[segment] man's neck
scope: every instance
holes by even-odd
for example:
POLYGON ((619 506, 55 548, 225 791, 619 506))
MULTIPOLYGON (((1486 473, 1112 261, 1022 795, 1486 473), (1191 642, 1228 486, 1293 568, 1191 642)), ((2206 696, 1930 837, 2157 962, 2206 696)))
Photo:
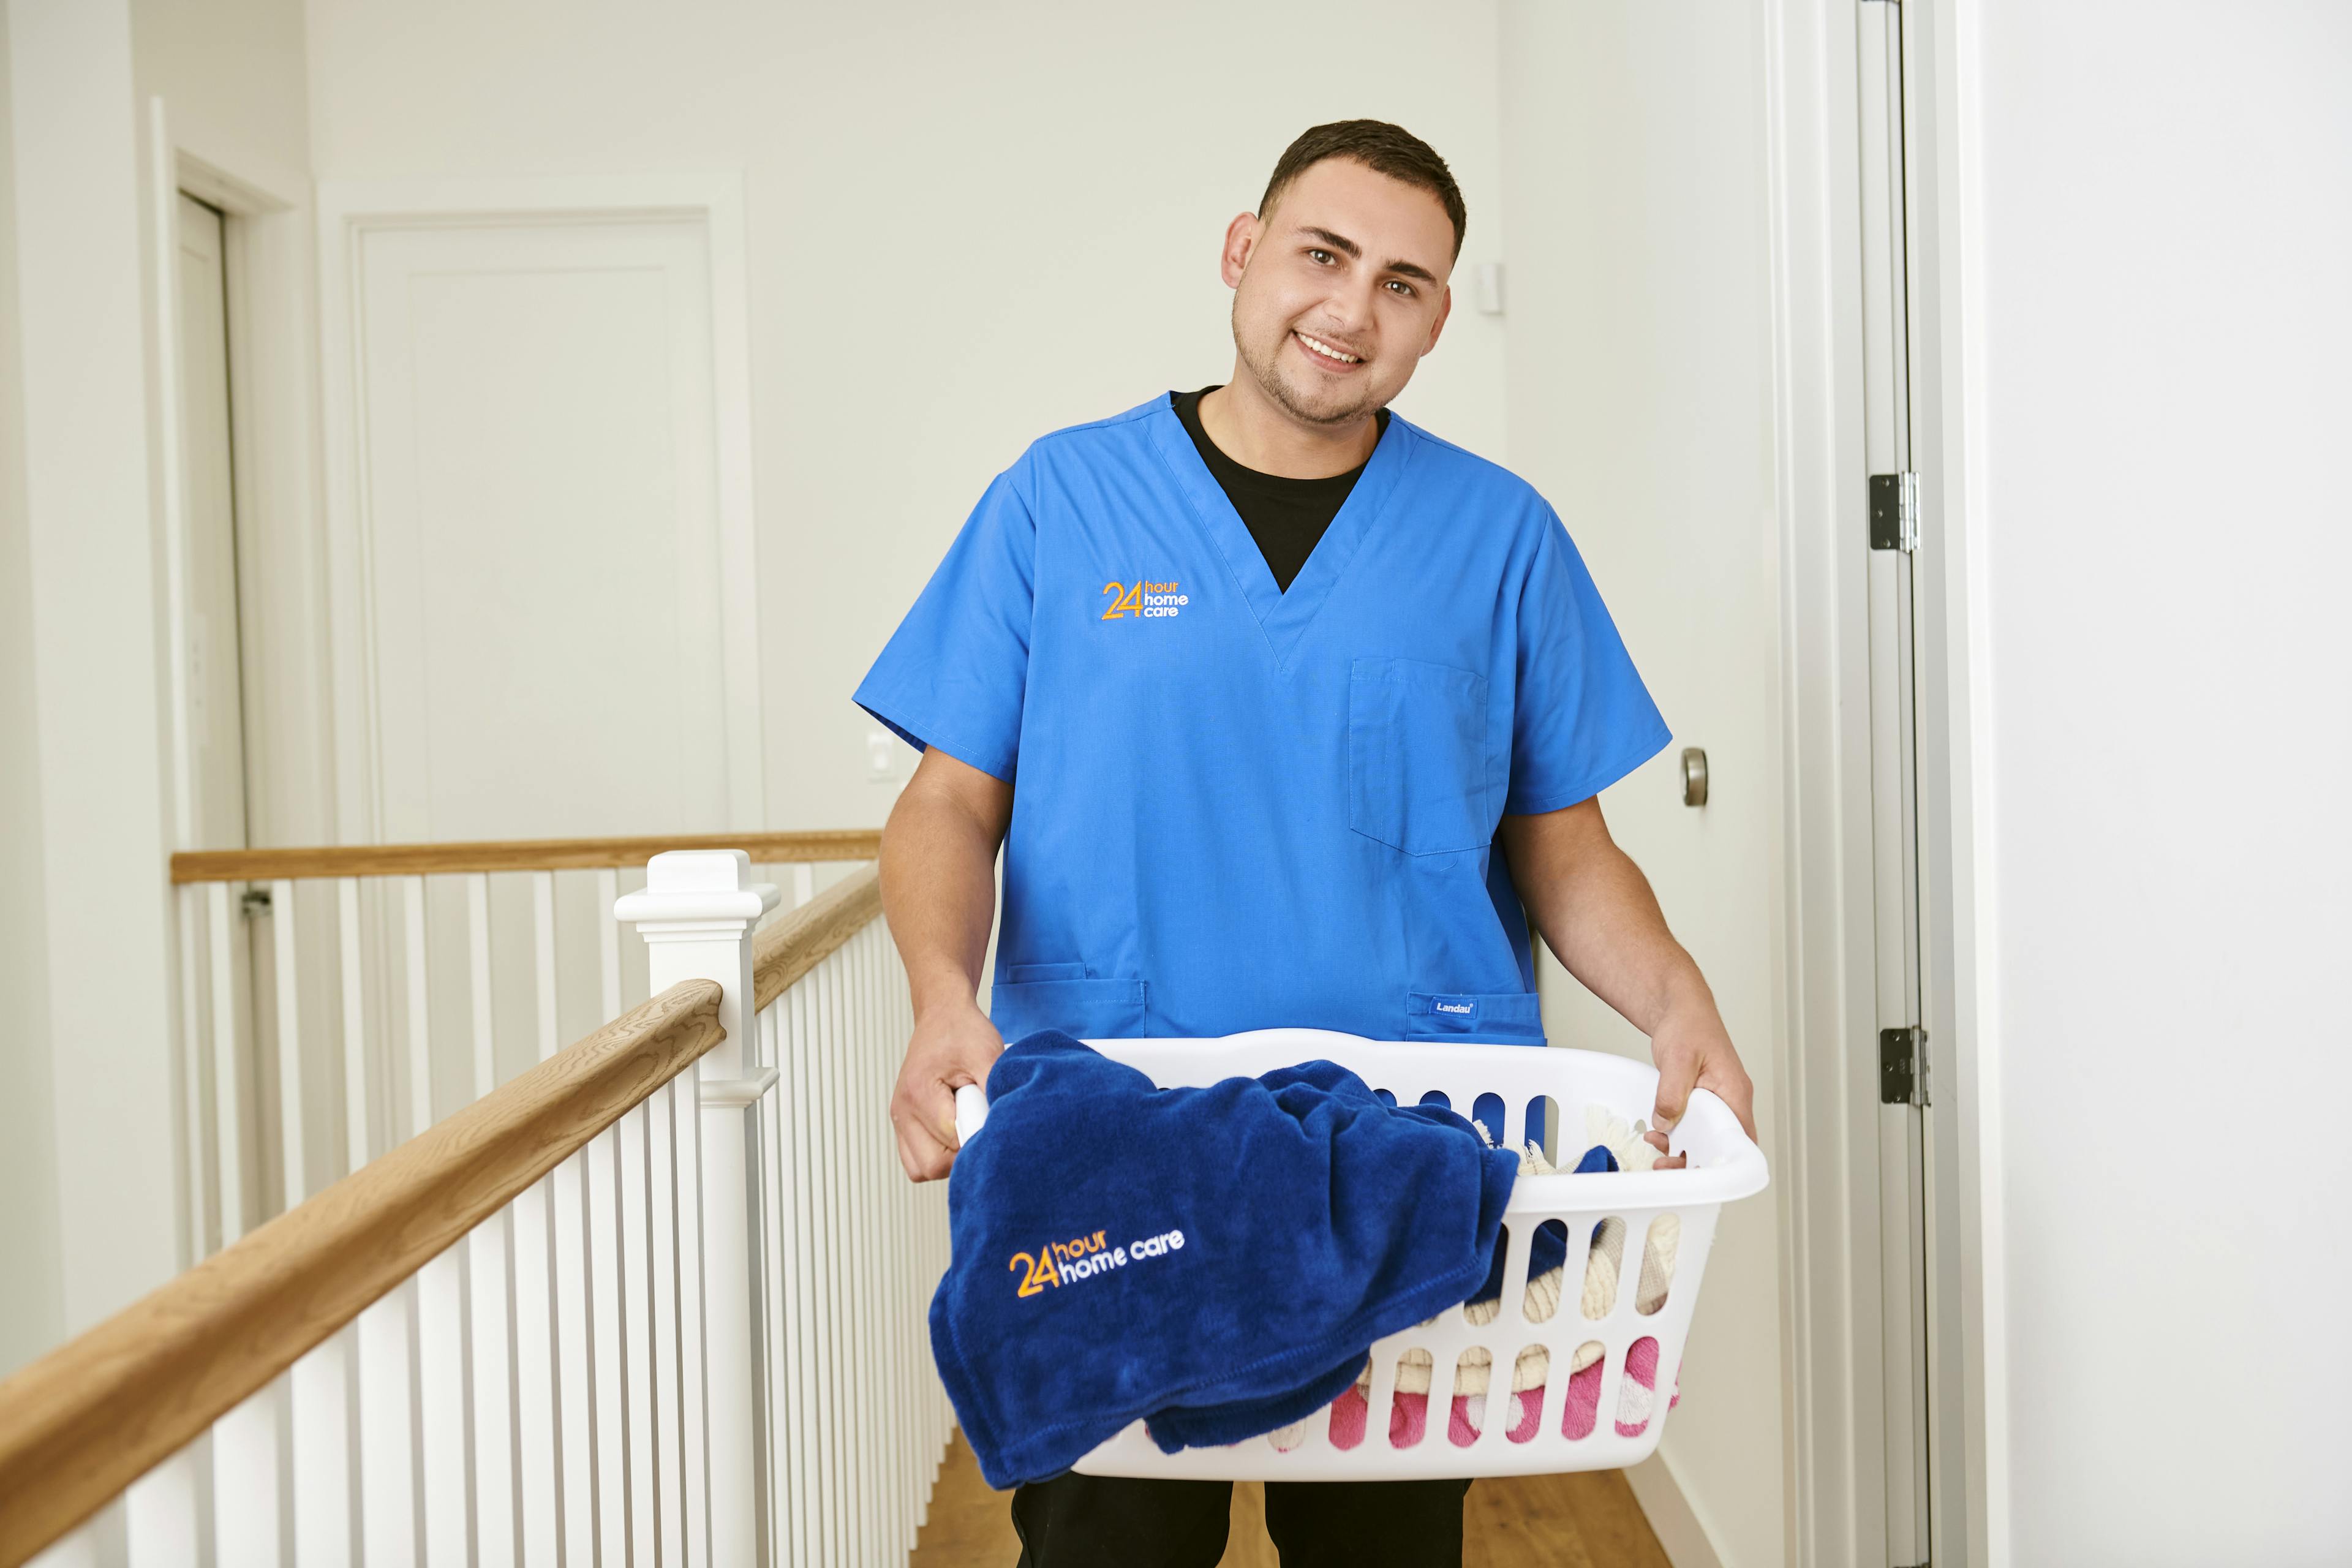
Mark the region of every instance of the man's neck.
POLYGON ((1244 365, 1237 362, 1229 383, 1202 397, 1198 409, 1202 426, 1217 447, 1245 468, 1286 478, 1318 479, 1346 473, 1367 461, 1380 437, 1377 415, 1370 413, 1341 425, 1328 426, 1302 423, 1268 398, 1244 365))

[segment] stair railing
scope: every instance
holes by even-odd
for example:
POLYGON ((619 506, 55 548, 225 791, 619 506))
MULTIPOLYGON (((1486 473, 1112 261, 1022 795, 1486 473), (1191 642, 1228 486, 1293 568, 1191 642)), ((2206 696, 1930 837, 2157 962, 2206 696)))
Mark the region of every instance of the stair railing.
POLYGON ((925 1352, 923 1302, 945 1259, 944 1194, 898 1179, 884 1107, 908 1009, 872 868, 854 872, 761 930, 777 898, 740 850, 660 853, 616 913, 644 935, 655 996, 215 1253, 158 1290, 0 1385, 0 1562, 171 1563, 904 1563, 924 1513, 950 1419, 925 1352))

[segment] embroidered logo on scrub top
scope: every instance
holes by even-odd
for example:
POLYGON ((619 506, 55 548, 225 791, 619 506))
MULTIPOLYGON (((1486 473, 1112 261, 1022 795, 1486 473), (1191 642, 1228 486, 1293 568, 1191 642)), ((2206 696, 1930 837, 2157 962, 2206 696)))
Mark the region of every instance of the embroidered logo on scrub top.
POLYGON ((1475 1024, 1480 1007, 1476 998, 1465 996, 1447 997, 1440 996, 1431 999, 1431 1009, 1433 1013, 1444 1016, 1465 1025, 1475 1024))
POLYGON ((1173 580, 1160 582, 1139 580, 1133 584, 1107 583, 1102 592, 1112 600, 1101 618, 1107 621, 1131 616, 1139 618, 1174 618, 1189 602, 1189 595, 1180 592, 1181 584, 1173 580))
POLYGON ((1153 1237, 1135 1239, 1123 1246, 1108 1246, 1106 1231, 1098 1230, 1091 1236, 1042 1245, 1034 1255, 1025 1251, 1013 1253, 1007 1268, 1023 1276, 1015 1296, 1024 1298, 1042 1294, 1049 1286, 1057 1288, 1088 1279, 1129 1265, 1132 1261, 1162 1257, 1181 1249, 1186 1241, 1181 1229, 1153 1237))

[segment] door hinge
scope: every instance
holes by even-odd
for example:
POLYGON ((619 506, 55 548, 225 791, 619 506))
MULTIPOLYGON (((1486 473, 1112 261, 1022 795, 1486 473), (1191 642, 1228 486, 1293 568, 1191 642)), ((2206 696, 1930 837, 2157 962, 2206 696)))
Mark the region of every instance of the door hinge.
POLYGON ((247 889, 240 897, 238 903, 241 915, 249 920, 271 913, 273 909, 273 899, 270 891, 266 889, 247 889))
POLYGON ((1869 481, 1870 548, 1874 550, 1897 550, 1908 552, 1916 552, 1920 540, 1920 528, 1917 474, 1906 470, 1901 473, 1871 475, 1869 481))
POLYGON ((1881 1104, 1926 1107, 1928 1103, 1927 1032, 1918 1025, 1879 1030, 1879 1059, 1881 1104))

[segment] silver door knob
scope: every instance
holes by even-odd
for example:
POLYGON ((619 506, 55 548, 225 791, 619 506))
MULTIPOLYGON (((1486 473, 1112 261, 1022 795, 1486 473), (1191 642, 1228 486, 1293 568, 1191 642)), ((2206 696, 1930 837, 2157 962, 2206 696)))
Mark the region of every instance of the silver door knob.
POLYGON ((1684 749, 1681 754, 1681 766, 1683 784, 1683 803, 1689 807, 1704 807, 1708 800, 1708 778, 1706 755, 1703 749, 1692 747, 1684 749))

